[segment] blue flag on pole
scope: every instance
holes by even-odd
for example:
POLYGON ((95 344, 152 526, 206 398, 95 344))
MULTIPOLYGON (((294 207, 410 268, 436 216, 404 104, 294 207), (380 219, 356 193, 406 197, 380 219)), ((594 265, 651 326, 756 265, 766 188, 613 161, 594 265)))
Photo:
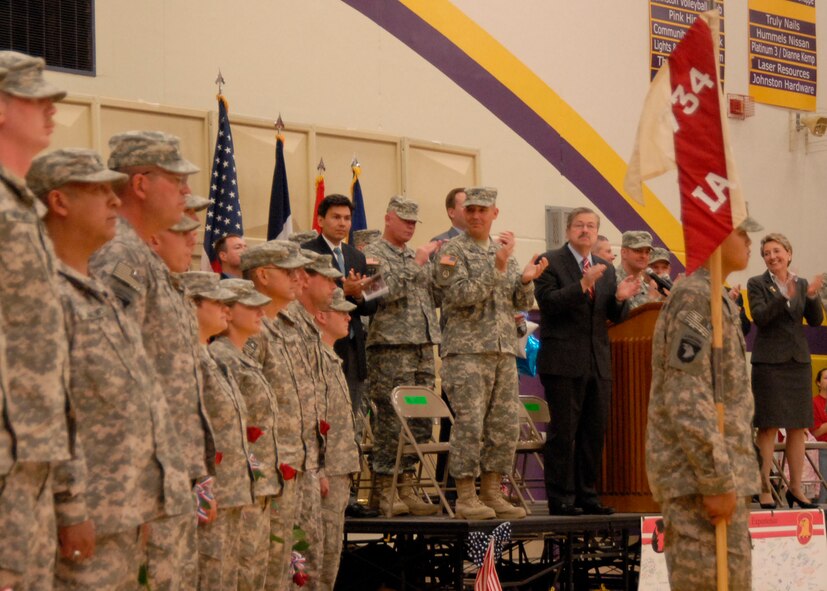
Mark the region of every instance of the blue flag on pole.
POLYGON ((354 205, 354 209, 352 215, 352 223, 348 243, 353 244, 353 231, 368 229, 367 228, 366 214, 359 177, 361 172, 361 168, 358 162, 354 160, 352 167, 353 173, 351 191, 351 198, 354 205))
POLYGON ((271 190, 267 237, 269 241, 275 239, 286 240, 292 232, 292 221, 285 161, 284 156, 284 136, 278 133, 276 145, 276 159, 271 190))
POLYGON ((216 241, 229 234, 243 235, 242 214, 238 195, 237 178, 233 142, 227 110, 227 103, 224 95, 218 95, 218 129, 213 162, 209 195, 210 204, 207 210, 204 238, 205 261, 209 261, 209 267, 216 272, 222 271, 214 246, 216 241))

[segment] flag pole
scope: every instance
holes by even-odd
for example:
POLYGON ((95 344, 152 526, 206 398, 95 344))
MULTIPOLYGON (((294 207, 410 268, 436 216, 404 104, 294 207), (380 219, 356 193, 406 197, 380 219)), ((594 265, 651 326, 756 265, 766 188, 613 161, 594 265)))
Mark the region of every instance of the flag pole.
MULTIPOLYGON (((713 395, 716 409, 718 429, 719 433, 724 434, 723 376, 721 375, 723 351, 723 334, 722 301, 723 278, 722 273, 721 249, 719 245, 710 257, 711 297, 710 302, 713 337, 712 342, 712 361, 713 395)), ((717 591, 728 591, 728 565, 727 525, 725 520, 721 519, 715 526, 716 543, 717 591)))

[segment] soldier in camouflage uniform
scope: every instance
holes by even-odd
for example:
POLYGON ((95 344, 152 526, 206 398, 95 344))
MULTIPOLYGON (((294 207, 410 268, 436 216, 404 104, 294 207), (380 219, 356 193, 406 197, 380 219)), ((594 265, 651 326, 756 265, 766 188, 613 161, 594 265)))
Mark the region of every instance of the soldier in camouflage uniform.
MULTIPOLYGON (((384 236, 364 249, 366 259, 375 260, 379 272, 388 288, 388 293, 380 299, 377 310, 372 318, 367 340, 369 395, 376 409, 372 422, 374 444, 371 469, 376 476, 378 498, 374 504, 387 516, 411 512, 415 515, 435 514, 439 505, 423 501, 412 488, 416 458, 415 454, 402 457, 400 482, 403 486, 397 499, 392 480, 401 425, 390 402, 390 395, 395 386, 418 385, 433 389, 435 385, 434 346, 440 343, 440 331, 434 303, 431 256, 441 242, 430 242, 415 251, 406 245, 412 239, 418 220, 418 203, 396 195, 390 199, 385 217, 384 236)), ((430 439, 433 427, 430 419, 415 419, 408 421, 418 443, 430 439)))
POLYGON ((658 300, 657 291, 649 288, 650 280, 645 274, 645 270, 648 266, 652 249, 652 237, 650 233, 645 231, 626 231, 622 235, 620 263, 616 270, 616 278, 618 284, 630 275, 635 275, 639 278, 641 283, 638 293, 629 299, 629 310, 633 309, 647 303, 658 300))
POLYGON ((44 60, 11 51, 1 51, 0 56, 0 233, 5 244, 0 255, 0 306, 3 310, 2 329, 6 342, 6 428, 15 435, 14 466, 0 480, 0 528, 3 538, 0 548, 0 588, 31 589, 51 589, 56 546, 54 509, 49 464, 72 458, 73 444, 67 412, 68 402, 68 349, 55 272, 55 256, 40 219, 44 209, 28 189, 23 180, 34 157, 49 145, 55 111, 54 103, 67 94, 43 79, 44 60))
POLYGON ((253 481, 256 476, 263 476, 269 470, 271 474, 275 467, 261 467, 249 451, 248 440, 252 434, 248 427, 245 401, 229 368, 215 359, 207 348, 209 338, 227 330, 226 305, 238 297, 234 291, 219 286, 219 275, 211 272, 190 272, 179 275, 188 295, 195 303, 198 317, 201 367, 204 378, 204 401, 213 429, 216 452, 216 475, 212 489, 218 504, 216 519, 209 523, 200 523, 198 533, 199 571, 198 590, 235 591, 238 587, 241 539, 248 534, 242 528, 242 512, 253 505, 253 481))
POLYGON ((315 230, 308 230, 310 231, 296 232, 292 233, 288 238, 288 240, 299 245, 303 244, 305 242, 316 239, 318 236, 318 232, 315 230))
POLYGON ((378 241, 382 237, 382 233, 380 230, 370 229, 364 229, 362 230, 357 230, 352 233, 352 244, 357 250, 364 251, 366 247, 373 243, 378 241))
MULTIPOLYGON (((110 140, 109 168, 129 174, 129 180, 117 191, 122 203, 115 238, 94 254, 89 267, 104 279, 123 302, 127 313, 140 325, 145 347, 173 414, 174 428, 180 433, 189 476, 192 483, 214 472, 214 452, 208 419, 203 407, 202 393, 203 383, 199 362, 198 329, 192 304, 185 302, 171 279, 169 269, 148 245, 151 235, 166 230, 180 221, 189 189, 187 179, 199 169, 181 156, 179 140, 175 136, 153 131, 134 131, 113 136, 110 140)), ((197 580, 196 527, 195 502, 191 510, 173 517, 160 518, 149 525, 148 560, 149 581, 153 589, 192 589, 197 580)))
POLYGON ((345 336, 349 329, 349 313, 356 309, 356 305, 347 301, 342 290, 336 288, 329 310, 315 312, 315 321, 321 330, 322 346, 321 372, 325 387, 324 395, 319 401, 320 425, 325 425, 324 465, 323 478, 327 483, 327 494, 321 497, 321 510, 324 548, 318 588, 322 591, 332 591, 339 566, 343 541, 344 513, 348 503, 352 474, 360 470, 359 448, 356 442, 354 420, 346 379, 342 369, 342 362, 333 348, 335 341, 345 336))
POLYGON ((534 259, 521 271, 512 254, 516 240, 511 232, 503 232, 495 239, 490 238, 491 227, 498 214, 495 188, 474 188, 465 190, 467 197, 464 203, 467 232, 446 243, 438 253, 435 268, 436 285, 443 291, 442 312, 445 322, 442 338, 442 382, 455 414, 455 421, 450 443, 449 470, 458 485, 457 516, 472 519, 502 518, 515 519, 525 517, 525 510, 510 505, 502 496, 500 489, 502 475, 510 473, 518 437, 518 384, 516 358, 518 342, 514 314, 529 308, 533 301, 533 280, 541 274, 548 264, 544 257, 535 264, 534 259), (476 495, 475 478, 482 470, 480 498, 476 495))
POLYGON ((149 243, 153 251, 161 258, 172 273, 186 273, 190 268, 195 245, 195 230, 201 225, 198 221, 193 219, 186 214, 182 214, 178 222, 167 230, 152 235, 149 243))
MULTIPOLYGON (((321 430, 319 406, 325 395, 325 381, 321 373, 322 345, 320 332, 314 321, 314 313, 329 307, 336 285, 335 280, 341 278, 342 274, 332 266, 332 257, 328 255, 313 255, 308 252, 307 256, 313 260, 299 274, 298 300, 290 303, 286 309, 287 317, 293 322, 283 322, 282 333, 293 355, 290 360, 292 374, 299 392, 306 454, 305 465, 305 477, 300 495, 302 502, 297 524, 305 531, 309 547, 306 552, 305 573, 310 577, 305 586, 311 591, 317 588, 324 552, 324 546, 321 515, 321 497, 325 492, 327 484, 323 477, 323 450, 320 444, 324 439, 321 430)), ((292 244, 287 245, 298 254, 298 249, 292 244)))
POLYGON ((125 315, 117 298, 101 283, 88 274, 88 260, 92 253, 114 236, 118 201, 110 184, 125 181, 127 176, 108 170, 97 153, 86 149, 63 149, 35 158, 26 178, 30 189, 49 208, 44 220, 59 257, 58 270, 70 352, 70 393, 76 418, 79 458, 55 466, 55 499, 61 551, 55 570, 55 587, 59 589, 135 588, 146 555, 139 538, 139 525, 163 513, 174 515, 187 510, 192 502, 189 482, 167 404, 155 379, 142 344, 139 328, 125 315), (94 548, 94 556, 84 558, 86 548, 94 548), (78 484, 86 486, 78 492, 78 484))
POLYGON ((247 249, 242 255, 241 265, 245 278, 252 280, 259 292, 271 298, 271 302, 265 309, 261 334, 249 339, 244 351, 261 363, 264 375, 277 399, 278 409, 278 461, 283 484, 282 493, 272 504, 270 556, 266 584, 267 590, 282 591, 289 586, 288 568, 292 552, 293 526, 297 521, 301 504, 302 483, 304 476, 306 442, 303 437, 302 407, 292 365, 296 354, 286 335, 295 321, 286 312, 287 305, 296 299, 299 290, 297 270, 310 262, 299 253, 294 242, 291 247, 284 241, 271 241, 247 249))
POLYGON ((219 364, 227 368, 237 382, 247 410, 248 446, 260 467, 254 483, 254 505, 242 508, 241 527, 244 533, 241 541, 238 589, 242 591, 263 590, 268 564, 270 537, 270 505, 281 492, 281 482, 278 467, 278 405, 275 395, 263 374, 260 364, 243 350, 249 338, 259 334, 265 306, 271 302, 270 298, 259 293, 251 281, 233 278, 221 280, 220 286, 234 292, 237 299, 229 304, 227 330, 210 343, 210 352, 219 364))
MULTIPOLYGON (((666 554, 671 590, 716 589, 715 550, 715 522, 727 521, 729 588, 735 590, 751 589, 751 549, 748 528, 748 499, 762 488, 752 438, 753 399, 745 357, 746 349, 737 307, 723 292, 717 295, 723 300, 723 345, 720 374, 723 380, 721 392, 724 409, 724 435, 718 431, 713 385, 711 344, 710 271, 705 266, 676 284, 657 321, 653 338, 653 373, 648 414, 646 461, 649 482, 654 497, 661 505, 665 524, 666 554)), ((760 231, 761 227, 748 217, 744 224, 727 238, 721 246, 723 279, 732 271, 744 269, 748 262, 750 240, 746 231, 760 231)))

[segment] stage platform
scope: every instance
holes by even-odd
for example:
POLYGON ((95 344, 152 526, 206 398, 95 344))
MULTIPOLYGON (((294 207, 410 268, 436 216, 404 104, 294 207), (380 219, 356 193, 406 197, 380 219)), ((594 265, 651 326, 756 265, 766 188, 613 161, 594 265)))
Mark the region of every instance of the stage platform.
MULTIPOLYGON (((532 507, 533 514, 511 522, 512 542, 504 547, 502 561, 496 566, 504 589, 537 590, 577 591, 602 588, 636 590, 640 550, 640 514, 627 513, 604 516, 559 517, 540 513, 540 507, 532 507)), ((472 588, 476 567, 466 560, 465 542, 470 532, 491 532, 502 520, 469 521, 442 517, 406 517, 345 520, 345 547, 342 567, 336 589, 340 591, 373 591, 383 582, 387 589, 408 590, 440 590, 472 588)))

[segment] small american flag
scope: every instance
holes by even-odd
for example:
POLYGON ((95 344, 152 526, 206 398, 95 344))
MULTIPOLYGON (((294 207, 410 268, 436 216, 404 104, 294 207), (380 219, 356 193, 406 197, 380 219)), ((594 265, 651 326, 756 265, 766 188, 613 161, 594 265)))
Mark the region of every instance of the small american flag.
POLYGON ((207 210, 204 239, 205 257, 213 271, 220 272, 220 263, 214 247, 216 241, 229 234, 243 235, 242 216, 238 194, 237 177, 232 136, 227 110, 227 103, 222 94, 218 96, 218 129, 211 175, 209 196, 210 204, 207 210))
POLYGON ((493 536, 490 541, 483 560, 482 566, 479 568, 475 582, 474 591, 502 591, 502 587, 499 580, 495 567, 494 548, 495 541, 493 536))

